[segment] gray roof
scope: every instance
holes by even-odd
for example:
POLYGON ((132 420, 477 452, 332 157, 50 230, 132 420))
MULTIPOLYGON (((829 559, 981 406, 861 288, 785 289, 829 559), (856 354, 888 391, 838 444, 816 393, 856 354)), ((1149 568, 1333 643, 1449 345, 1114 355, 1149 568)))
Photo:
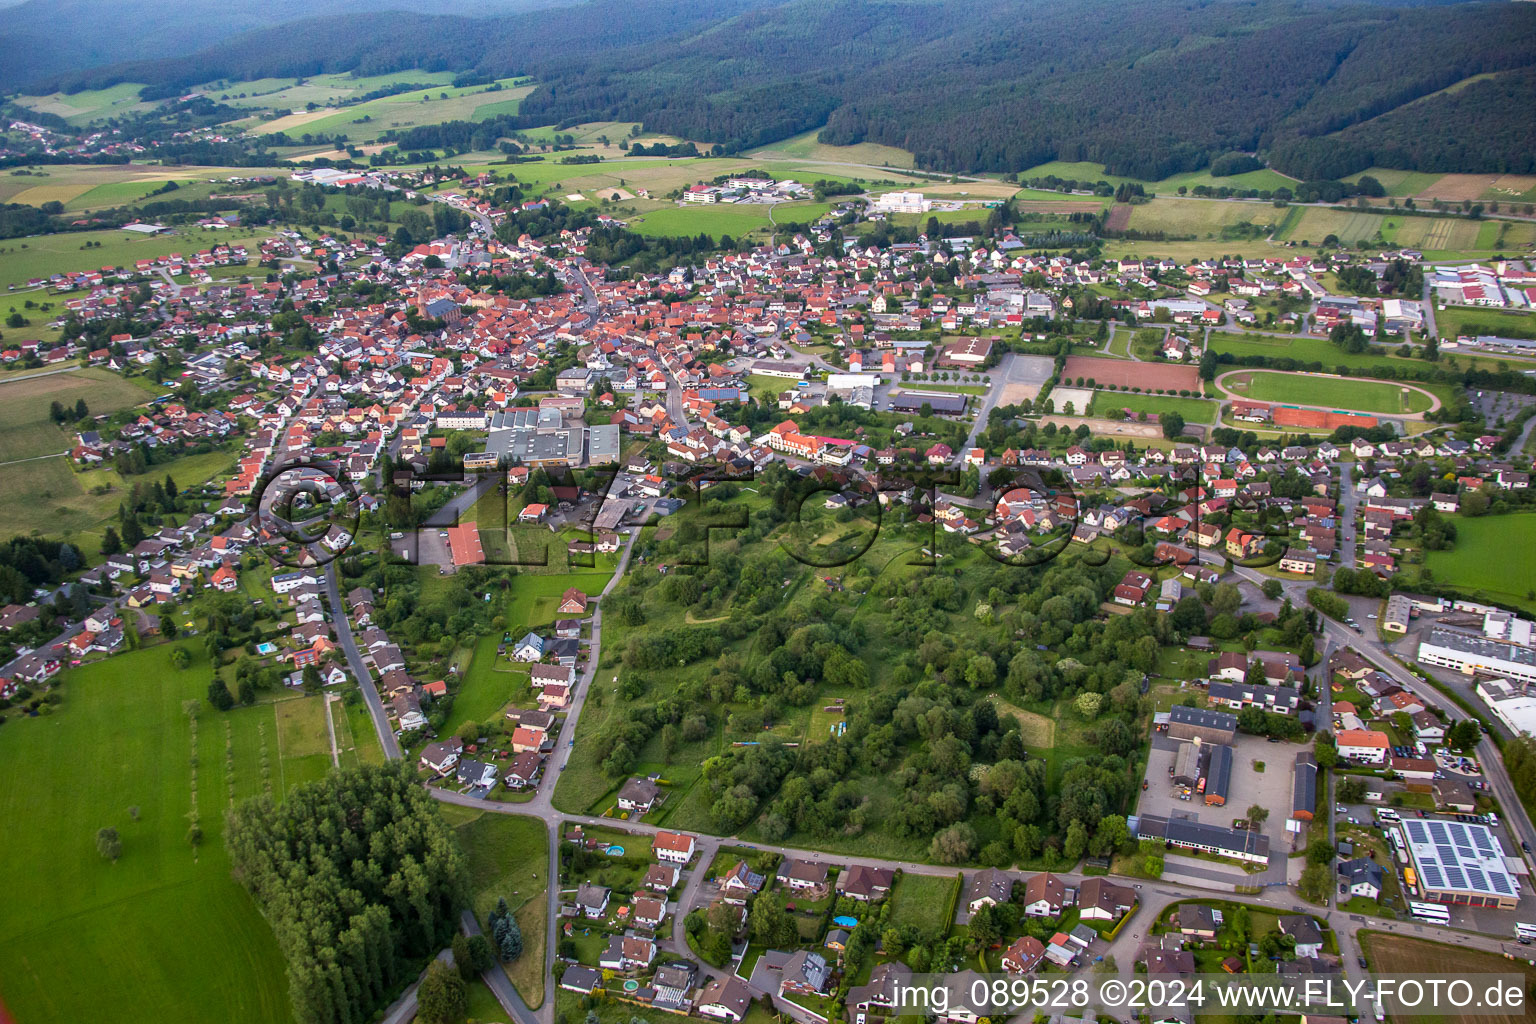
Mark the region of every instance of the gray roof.
POLYGON ((1183 705, 1176 705, 1169 711, 1169 720, 1171 724, 1186 724, 1206 728, 1235 731, 1238 722, 1235 715, 1212 710, 1190 707, 1183 705))
POLYGON ((1316 788, 1317 766, 1310 752, 1301 752, 1296 755, 1294 767, 1293 782, 1292 814, 1304 812, 1310 815, 1316 813, 1316 788))

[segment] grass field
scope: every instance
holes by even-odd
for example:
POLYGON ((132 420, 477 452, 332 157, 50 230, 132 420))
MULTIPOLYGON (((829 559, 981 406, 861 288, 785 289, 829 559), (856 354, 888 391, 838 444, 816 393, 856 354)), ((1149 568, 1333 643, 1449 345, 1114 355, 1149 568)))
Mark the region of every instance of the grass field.
POLYGON ((1227 202, 1211 200, 1170 198, 1159 195, 1150 202, 1133 206, 1129 228, 1144 232, 1162 232, 1172 236, 1193 236, 1197 238, 1220 239, 1224 228, 1243 223, 1260 226, 1262 235, 1278 228, 1285 214, 1268 203, 1252 202, 1227 202))
POLYGON ((1494 335, 1516 338, 1536 338, 1536 313, 1507 311, 1471 307, 1453 306, 1443 310, 1437 309, 1434 314, 1437 331, 1442 338, 1453 338, 1461 336, 1494 335))
POLYGON ((1206 424, 1213 422, 1218 408, 1217 403, 1202 399, 1158 396, 1131 393, 1098 391, 1088 412, 1089 415, 1100 416, 1110 409, 1128 409, 1136 413, 1145 412, 1149 414, 1177 412, 1188 422, 1206 424))
POLYGON ((1373 177, 1382 184, 1388 196, 1395 197, 1413 196, 1432 186, 1442 176, 1436 173, 1407 171, 1374 167, 1342 179, 1347 182, 1353 183, 1365 176, 1373 177))
MULTIPOLYGON (((704 233, 714 236, 727 235, 738 238, 756 231, 767 232, 770 228, 770 207, 765 204, 736 204, 683 207, 672 206, 649 213, 631 222, 631 226, 641 234, 660 235, 690 235, 704 233)), ((805 202, 780 204, 773 208, 773 218, 780 223, 813 221, 831 210, 830 204, 805 202)))
POLYGON ((548 872, 547 833, 543 822, 534 818, 476 810, 444 804, 443 815, 453 826, 467 859, 471 882, 473 908, 484 930, 488 931, 488 915, 504 897, 517 920, 524 940, 523 956, 504 968, 526 1003, 534 1009, 543 1003, 548 872))
POLYGON ((1426 552, 1425 567, 1434 573, 1434 580, 1536 611, 1536 593, 1532 589, 1536 576, 1536 515, 1517 514, 1469 518, 1458 515, 1452 517, 1457 531, 1456 543, 1451 550, 1426 552))
POLYGON ((943 919, 957 882, 954 876, 905 873, 893 888, 890 927, 897 927, 910 924, 932 935, 943 937, 952 923, 943 919))
MULTIPOLYGON (((1425 977, 1458 977, 1475 974, 1518 974, 1523 976, 1526 990, 1536 983, 1536 968, 1521 960, 1507 960, 1495 954, 1383 932, 1361 931, 1358 936, 1372 972, 1425 977)), ((1420 1007, 1411 1016, 1391 1015, 1394 1024, 1473 1024, 1514 1024, 1530 1020, 1528 1013, 1524 1008, 1501 1014, 1486 1009, 1473 1014, 1435 1013, 1432 1002, 1420 1007)))
POLYGON ((156 1020, 195 1022, 213 1020, 261 1022, 290 1020, 283 963, 271 931, 231 874, 222 843, 223 815, 230 802, 270 790, 279 797, 296 778, 307 774, 278 755, 277 723, 271 703, 217 714, 204 703, 209 667, 200 643, 192 643, 189 669, 171 668, 168 645, 130 652, 64 674, 63 703, 53 715, 7 722, 0 750, 0 771, 8 781, 0 797, 6 828, 0 831, 0 853, 14 878, 25 878, 0 905, 0 953, 8 967, 0 975, 0 998, 20 1020, 112 1020, 125 1005, 154 1006, 156 1020), (108 863, 97 854, 93 836, 101 826, 117 827, 123 843, 120 861, 108 863), (188 846, 188 815, 195 799, 205 837, 200 847, 188 846), (199 705, 195 749, 184 701, 199 705))
POLYGON ((820 143, 816 139, 819 129, 781 141, 755 151, 748 156, 782 159, 807 159, 828 162, 911 168, 913 164, 913 154, 898 148, 872 143, 862 143, 851 146, 833 146, 820 143))
POLYGON ((1306 376, 1269 371, 1248 371, 1226 379, 1222 385, 1234 393, 1258 401, 1300 404, 1394 415, 1425 411, 1432 405, 1429 396, 1416 390, 1403 391, 1399 384, 1356 379, 1306 376))
MULTIPOLYGON (((0 286, 18 291, 26 288, 30 279, 48 277, 56 273, 128 266, 141 259, 152 259, 176 253, 189 254, 222 243, 241 243, 253 254, 267 232, 211 232, 193 228, 174 235, 147 236, 112 230, 75 232, 30 237, 22 240, 7 240, 0 248, 0 286), (100 247, 84 248, 86 241, 101 242, 100 247)), ((19 310, 20 300, 13 303, 19 310)), ((31 319, 39 319, 34 311, 31 319)))
MULTIPOLYGON (((399 94, 327 111, 328 107, 245 124, 248 133, 258 135, 283 132, 294 138, 307 134, 344 134, 353 143, 373 141, 385 132, 456 120, 476 119, 480 107, 491 105, 504 112, 510 103, 517 102, 533 90, 531 85, 513 86, 518 79, 505 79, 502 89, 488 92, 484 85, 455 88, 446 84, 425 90, 399 94)), ((415 81, 403 73, 399 80, 415 81)))
POLYGON ((57 400, 72 410, 78 399, 85 399, 91 415, 103 415, 139 404, 149 397, 144 390, 114 373, 101 368, 84 368, 65 373, 0 381, 0 463, 68 451, 74 438, 49 418, 50 403, 57 400))
MULTIPOLYGON (((125 479, 109 468, 75 472, 66 459, 48 459, 0 466, 0 537, 45 532, 84 544, 88 554, 94 554, 96 539, 91 536, 116 510, 126 488, 136 478, 125 479)), ((183 488, 200 484, 230 466, 234 457, 226 451, 187 456, 154 466, 152 473, 136 479, 160 480, 169 472, 183 488)))
MULTIPOLYGON (((1340 367, 1356 372, 1386 367, 1398 368, 1429 365, 1422 361, 1375 353, 1347 354, 1326 339, 1306 336, 1286 337, 1253 333, 1213 332, 1210 336, 1211 347, 1216 352, 1293 359, 1303 363, 1318 363, 1329 373, 1340 367)), ((1441 396, 1442 401, 1449 400, 1450 392, 1441 385, 1418 385, 1441 396)))
POLYGON ((1024 710, 997 697, 994 701, 999 716, 1011 716, 1018 722, 1022 741, 1026 746, 1037 747, 1048 747, 1054 745, 1055 729, 1055 721, 1047 716, 1024 710))
POLYGON ((59 116, 77 126, 90 121, 149 109, 153 105, 139 100, 139 92, 144 86, 140 83, 120 83, 104 89, 83 91, 71 94, 56 93, 40 96, 21 96, 16 99, 18 105, 34 110, 59 116))

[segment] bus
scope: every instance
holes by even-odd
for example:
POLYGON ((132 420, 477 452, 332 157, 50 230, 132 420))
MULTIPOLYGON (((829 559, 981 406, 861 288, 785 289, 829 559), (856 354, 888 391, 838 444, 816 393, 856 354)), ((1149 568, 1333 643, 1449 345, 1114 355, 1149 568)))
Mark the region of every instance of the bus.
POLYGON ((1411 914, 1414 919, 1441 924, 1450 924, 1450 915, 1448 909, 1441 905, 1419 902, 1410 902, 1409 907, 1411 914))
POLYGON ((1521 923, 1517 922, 1514 927, 1515 938, 1522 944, 1529 944, 1532 940, 1536 940, 1536 924, 1521 923))

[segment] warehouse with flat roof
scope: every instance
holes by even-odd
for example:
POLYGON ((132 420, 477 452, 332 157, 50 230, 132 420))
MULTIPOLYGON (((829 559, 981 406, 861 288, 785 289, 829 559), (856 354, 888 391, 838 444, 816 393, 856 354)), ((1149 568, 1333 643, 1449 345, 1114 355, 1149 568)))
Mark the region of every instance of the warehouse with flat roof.
POLYGON ((1168 720, 1168 736, 1177 740, 1201 739, 1204 743, 1231 744, 1235 739, 1237 720, 1235 715, 1212 710, 1177 705, 1170 709, 1168 720))
POLYGON ((1427 901, 1459 905, 1516 909, 1519 896, 1504 853, 1491 829, 1485 825, 1451 820, 1408 818, 1401 823, 1408 852, 1417 876, 1422 898, 1427 901))

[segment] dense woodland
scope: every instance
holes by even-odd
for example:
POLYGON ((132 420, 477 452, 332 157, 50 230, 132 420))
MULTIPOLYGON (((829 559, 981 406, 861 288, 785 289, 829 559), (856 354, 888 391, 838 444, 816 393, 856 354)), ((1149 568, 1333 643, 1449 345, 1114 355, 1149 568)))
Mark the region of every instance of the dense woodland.
POLYGON ((1272 166, 1302 179, 1333 178, 1376 164, 1439 171, 1524 171, 1532 162, 1530 105, 1536 50, 1536 11, 1531 5, 1467 3, 1421 6, 1320 2, 1299 6, 1277 0, 1199 4, 1157 0, 1130 6, 1098 0, 1046 6, 1024 0, 737 0, 705 7, 664 0, 641 4, 598 0, 574 7, 484 19, 415 15, 330 17, 228 40, 191 57, 115 66, 49 81, 71 89, 146 80, 158 94, 213 79, 355 70, 369 75, 418 67, 461 70, 482 77, 529 73, 540 83, 507 128, 604 120, 643 121, 648 128, 740 151, 814 129, 829 143, 879 142, 911 150, 922 168, 1009 172, 1054 159, 1102 161, 1111 173, 1153 180, 1217 162, 1229 172, 1251 151, 1267 156, 1272 166), (1471 77, 1497 72, 1453 92, 1439 92, 1471 77))
POLYGON ((279 806, 266 797, 248 801, 230 812, 227 839, 235 876, 253 895, 273 929, 288 964, 289 989, 295 1018, 301 1024, 325 1024, 372 1019, 400 985, 453 937, 468 885, 464 858, 431 797, 420 786, 410 761, 329 774, 325 779, 294 788, 279 806))

